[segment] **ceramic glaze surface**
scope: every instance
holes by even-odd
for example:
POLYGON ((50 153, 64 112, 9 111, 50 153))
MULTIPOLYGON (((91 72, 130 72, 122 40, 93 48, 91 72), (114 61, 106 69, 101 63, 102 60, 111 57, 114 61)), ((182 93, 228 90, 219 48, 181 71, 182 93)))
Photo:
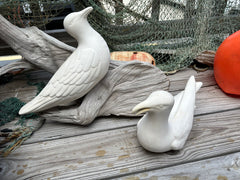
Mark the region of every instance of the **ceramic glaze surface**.
POLYGON ((68 104, 75 100, 80 98, 90 91, 106 74, 108 70, 110 61, 110 52, 108 47, 105 41, 100 34, 95 31, 90 25, 87 20, 87 16, 93 9, 91 6, 79 12, 75 12, 68 15, 64 20, 64 26, 67 32, 72 36, 78 41, 78 46, 76 49, 67 59, 57 71, 50 80, 46 87, 41 91, 39 95, 20 109, 19 114, 23 114, 42 111, 59 105, 68 104))
POLYGON ((177 150, 182 149, 184 145, 191 130, 192 126, 194 113, 195 103, 195 95, 202 85, 202 82, 195 82, 194 76, 191 76, 188 81, 186 85, 185 90, 174 96, 169 93, 165 91, 156 91, 151 94, 146 100, 140 103, 133 108, 133 113, 140 113, 147 112, 140 120, 137 125, 137 136, 140 144, 146 149, 153 152, 165 152, 171 150, 177 150))

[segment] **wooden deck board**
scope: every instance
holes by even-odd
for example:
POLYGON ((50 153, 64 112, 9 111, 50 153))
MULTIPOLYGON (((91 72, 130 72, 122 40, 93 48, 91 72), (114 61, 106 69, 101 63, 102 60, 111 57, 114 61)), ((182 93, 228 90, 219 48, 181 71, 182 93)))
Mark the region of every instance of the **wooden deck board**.
MULTIPOLYGON (((92 124, 87 127, 83 126, 70 125, 66 124, 62 125, 61 123, 52 122, 50 121, 45 124, 41 131, 36 132, 34 136, 26 142, 35 142, 53 139, 60 138, 68 137, 85 134, 92 133, 105 130, 118 128, 132 126, 136 125, 139 118, 108 117, 106 118, 99 118, 92 124)), ((239 98, 237 99, 227 96, 220 91, 220 89, 215 89, 215 87, 206 87, 199 91, 199 93, 197 96, 195 115, 196 116, 198 115, 211 113, 224 111, 228 111, 240 108, 239 98)))
MULTIPOLYGON (((195 116, 194 120, 193 129, 183 150, 175 152, 169 152, 160 154, 156 154, 145 151, 137 142, 136 133, 136 124, 139 118, 127 118, 117 117, 99 118, 92 124, 86 127, 68 124, 57 123, 53 121, 49 121, 24 144, 7 158, 0 158, 0 176, 4 179, 24 179, 28 178, 37 179, 93 179, 122 177, 122 179, 137 177, 144 179, 142 172, 149 174, 146 177, 165 175, 166 179, 188 174, 187 170, 183 172, 173 169, 179 166, 184 167, 191 167, 191 163, 195 163, 193 169, 198 166, 198 161, 204 159, 200 164, 204 164, 207 159, 236 152, 240 152, 240 123, 239 119, 240 109, 240 99, 231 97, 226 95, 217 87, 213 77, 212 70, 202 73, 197 73, 192 70, 186 70, 167 77, 171 80, 170 91, 175 94, 184 87, 187 80, 190 75, 194 74, 197 80, 202 80, 204 85, 199 92, 197 96, 195 116)), ((9 83, 4 86, 0 86, 0 100, 10 96, 16 96, 25 100, 29 100, 36 94, 36 87, 26 86, 23 81, 19 80, 17 82, 9 83)), ((240 177, 235 172, 231 177, 240 177)), ((195 177, 194 170, 189 179, 195 177)), ((199 176, 200 179, 206 176, 199 176)), ((217 167, 212 164, 212 168, 217 167)), ((218 159, 219 163, 223 160, 218 159)))
POLYGON ((240 110, 238 110, 199 116, 195 117, 193 129, 183 151, 170 152, 159 154, 151 153, 144 150, 138 143, 136 137, 136 126, 129 127, 110 130, 83 135, 24 145, 19 149, 7 158, 1 160, 1 167, 5 166, 5 168, 15 170, 15 172, 7 171, 3 172, 4 177, 24 179, 28 178, 41 179, 54 178, 54 174, 58 174, 56 178, 65 179, 75 179, 79 178, 84 179, 109 178, 130 173, 137 173, 158 168, 170 167, 179 164, 191 162, 203 159, 219 156, 225 154, 236 152, 240 150, 240 133, 239 129, 240 125, 239 116, 240 110), (20 176, 16 173, 21 170, 25 170, 20 176), (27 167, 23 168, 24 164, 27 167))
POLYGON ((239 156, 240 158, 240 153, 238 152, 239 153, 235 153, 205 160, 180 165, 167 168, 163 168, 158 170, 151 171, 147 171, 143 173, 136 174, 118 178, 118 180, 157 180, 155 179, 162 180, 234 180, 239 179, 240 175, 240 163, 239 156))

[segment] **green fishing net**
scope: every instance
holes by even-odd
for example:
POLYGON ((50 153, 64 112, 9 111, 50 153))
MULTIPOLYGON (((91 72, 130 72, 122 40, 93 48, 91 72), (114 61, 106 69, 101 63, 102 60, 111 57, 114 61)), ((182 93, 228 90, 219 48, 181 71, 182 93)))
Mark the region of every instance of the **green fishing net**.
MULTIPOLYGON (((21 108, 21 107, 25 105, 25 103, 15 97, 9 97, 11 98, 7 98, 0 102, 0 126, 2 126, 7 123, 12 121, 16 119, 14 118, 18 118, 18 124, 23 125, 24 125, 26 120, 29 119, 34 119, 38 118, 38 115, 34 113, 32 113, 24 115, 19 115, 18 113, 21 108)), ((37 90, 36 96, 37 96, 46 85, 46 83, 42 81, 40 82, 36 82, 28 81, 27 84, 31 86, 36 86, 37 90)))
MULTIPOLYGON (((11 98, 7 98, 0 102, 0 155, 6 156, 8 155, 17 148, 26 140, 31 137, 34 131, 38 130, 42 125, 44 122, 44 120, 34 113, 32 113, 24 115, 19 115, 18 113, 21 108, 21 107, 25 105, 25 103, 15 97, 9 97, 11 98), (14 121, 15 119, 16 123, 14 124, 7 124, 10 122, 14 121)), ((37 94, 39 93, 46 84, 43 82, 34 82, 28 81, 28 85, 35 86, 37 87, 37 94)))
POLYGON ((103 36, 112 50, 117 51, 145 51, 151 54, 156 60, 157 65, 164 71, 171 71, 180 69, 186 67, 191 64, 194 58, 203 51, 208 50, 216 50, 221 43, 227 36, 240 29, 240 4, 239 0, 163 0, 104 0, 100 1, 94 0, 88 0, 77 3, 83 7, 91 6, 95 9, 94 13, 90 14, 90 22, 95 29, 103 36))
POLYGON ((29 119, 34 119, 38 117, 36 114, 32 113, 24 115, 19 116, 18 113, 22 106, 26 104, 25 103, 21 101, 17 98, 13 97, 9 98, 8 98, 0 102, 0 126, 1 126, 7 123, 12 121, 16 118, 19 117, 18 124, 23 125, 24 125, 26 120, 29 119))
POLYGON ((36 26, 40 28, 41 29, 45 29, 46 24, 50 22, 52 20, 58 15, 63 12, 65 7, 71 4, 68 0, 1 0, 0 3, 0 14, 1 14, 12 23, 20 27, 36 26))
MULTIPOLYGON (((112 51, 145 51, 151 54, 156 60, 158 67, 165 71, 172 71, 187 67, 197 55, 206 50, 216 50, 220 44, 226 37, 240 29, 240 4, 239 0, 89 0, 53 1, 41 0, 37 1, 29 0, 19 2, 24 3, 28 3, 31 10, 45 15, 48 13, 47 9, 54 10, 52 2, 59 2, 72 4, 76 11, 91 5, 95 10, 89 15, 89 20, 92 26, 104 37, 112 51), (44 4, 44 11, 41 10, 42 5, 38 5, 38 8, 30 5, 34 2, 40 4, 44 4)), ((32 16, 34 22, 38 22, 40 15, 32 16)), ((52 10, 50 15, 54 14, 52 10)))

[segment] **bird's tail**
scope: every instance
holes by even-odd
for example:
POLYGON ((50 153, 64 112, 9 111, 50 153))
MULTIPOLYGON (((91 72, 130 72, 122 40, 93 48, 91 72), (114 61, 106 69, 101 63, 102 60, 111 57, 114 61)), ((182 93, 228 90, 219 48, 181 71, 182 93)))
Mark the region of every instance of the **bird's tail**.
MULTIPOLYGON (((38 96, 36 97, 32 100, 26 104, 20 109, 19 114, 20 115, 36 112, 42 111, 47 109, 53 107, 53 99, 52 99, 45 97, 38 96)), ((55 101, 54 99, 54 104, 58 102, 56 102, 55 103, 56 99, 55 101)))
POLYGON ((196 82, 196 90, 195 88, 196 92, 197 93, 202 86, 203 83, 201 82, 196 82))
POLYGON ((185 87, 185 90, 183 91, 191 91, 192 87, 193 88, 195 89, 195 93, 197 93, 201 87, 202 86, 202 82, 196 82, 194 76, 191 76, 188 81, 185 87), (195 83, 195 88, 194 86, 195 83))

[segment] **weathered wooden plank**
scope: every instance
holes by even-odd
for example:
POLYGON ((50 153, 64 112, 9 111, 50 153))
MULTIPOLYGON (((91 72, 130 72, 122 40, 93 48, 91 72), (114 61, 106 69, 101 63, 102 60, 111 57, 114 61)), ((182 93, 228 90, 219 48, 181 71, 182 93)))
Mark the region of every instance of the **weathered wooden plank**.
POLYGON ((228 155, 223 156, 200 161, 176 166, 152 171, 147 171, 143 173, 140 173, 122 177, 116 179, 121 180, 152 180, 214 180, 212 179, 219 180, 233 180, 240 179, 240 153, 238 152, 239 153, 235 153, 228 155))
POLYGON ((210 69, 204 72, 198 72, 192 69, 188 68, 189 69, 182 70, 178 72, 177 73, 172 75, 168 75, 167 78, 169 78, 170 82, 169 92, 170 91, 175 91, 184 89, 184 88, 186 84, 187 79, 192 75, 194 75, 196 79, 196 81, 200 81, 203 82, 203 86, 201 87, 213 86, 211 85, 216 85, 216 82, 214 77, 214 73, 212 69, 210 69))
MULTIPOLYGON (((37 142, 47 140, 74 136, 84 134, 96 132, 114 128, 118 128, 122 127, 131 126, 136 124, 137 120, 132 121, 128 121, 127 118, 120 118, 119 120, 115 120, 118 118, 110 118, 106 119, 102 118, 92 125, 88 126, 88 128, 82 127, 81 126, 61 124, 54 122, 46 122, 45 126, 41 129, 44 130, 36 132, 36 136, 33 136, 27 143, 37 142), (118 121, 122 121, 120 124, 116 123, 118 121), (106 126, 111 123, 110 127, 106 126), (67 128, 64 127, 67 126, 67 128)), ((221 92, 217 87, 212 86, 210 87, 202 88, 197 96, 197 104, 196 115, 201 114, 215 112, 217 111, 234 109, 239 107, 238 99, 235 99, 228 96, 221 92)), ((24 80, 19 79, 0 87, 0 101, 8 97, 17 97, 26 102, 31 100, 35 96, 37 91, 35 86, 28 86, 24 80)), ((204 84, 211 84, 216 83, 211 81, 208 75, 204 76, 205 73, 196 73, 192 70, 188 70, 171 76, 167 76, 171 79, 171 87, 176 87, 176 89, 182 89, 185 85, 186 80, 192 73, 196 74, 196 78, 203 81, 204 84)), ((206 71, 211 73, 213 71, 206 71)), ((37 73, 36 76, 40 76, 37 73)), ((175 94, 178 92, 172 92, 175 94)), ((43 79, 46 77, 42 77, 43 79)), ((34 78, 34 76, 31 77, 34 78)))
POLYGON ((209 86, 211 87, 207 87, 203 88, 198 92, 196 100, 196 106, 195 115, 199 115, 201 114, 218 112, 225 111, 233 109, 240 108, 240 105, 239 98, 235 98, 227 95, 220 90, 218 86, 209 86))
POLYGON ((74 137, 75 136, 100 132, 107 130, 122 128, 123 128, 136 125, 139 119, 139 117, 123 117, 112 116, 108 117, 103 117, 97 118, 94 122, 87 126, 82 126, 73 124, 56 122, 57 121, 46 121, 44 125, 42 126, 41 130, 35 132, 31 138, 27 140, 24 144, 29 144, 38 142, 42 142, 52 140, 70 137, 74 137))
POLYGON ((240 150, 240 124, 239 117, 240 109, 237 110, 199 116, 196 117, 193 125, 193 129, 187 142, 183 150, 158 154, 147 152, 138 144, 136 136, 136 126, 118 129, 61 139, 32 144, 24 145, 19 149, 6 158, 1 158, 0 165, 1 170, 0 175, 3 179, 27 179, 25 178, 34 179, 88 179, 111 178, 130 173, 137 173, 150 170, 167 167, 213 157, 223 154, 232 153, 240 150))
MULTIPOLYGON (((40 142, 46 140, 50 140, 60 138, 70 137, 74 136, 102 131, 109 129, 119 128, 122 127, 133 126, 137 123, 137 119, 131 118, 132 119, 124 118, 110 117, 112 118, 103 118, 96 120, 96 122, 89 126, 85 127, 74 125, 70 125, 47 121, 40 131, 36 132, 34 136, 27 141, 26 143, 40 142)), ((240 107, 239 100, 226 95, 219 89, 215 86, 201 88, 197 96, 196 104, 197 106, 195 114, 198 115, 208 113, 217 112, 225 110, 225 111, 238 108, 240 107)), ((36 92, 36 87, 32 86, 28 86, 24 80, 20 80, 12 82, 0 87, 0 101, 8 97, 17 97, 25 101, 29 101, 35 96, 36 92)), ((177 90, 178 89, 182 89, 185 85, 187 79, 191 73, 196 71, 190 70, 184 73, 180 72, 177 74, 167 77, 171 78, 171 85, 175 86, 177 90), (185 73, 189 73, 190 74, 185 76, 185 73)), ((206 84, 205 82, 211 84, 213 83, 208 76, 204 76, 204 73, 198 73, 196 76, 197 79, 203 80, 203 83, 206 84), (200 79, 198 77, 201 75, 200 79)), ((178 93, 175 90, 174 94, 178 93)))
MULTIPOLYGON (((233 109, 240 108, 239 98, 234 98, 225 94, 216 86, 211 86, 203 88, 198 92, 196 100, 196 105, 197 107, 195 111, 195 115, 199 115, 203 114, 210 113, 225 111, 233 109)), ((80 119, 76 117, 77 112, 73 109, 69 110, 71 111, 67 111, 61 110, 62 112, 57 111, 52 113, 48 114, 48 112, 42 114, 42 117, 46 118, 48 120, 52 120, 66 122, 73 123, 72 121, 78 120, 82 120, 80 116, 80 119)), ((115 104, 114 101, 110 101, 112 106, 114 106, 116 110, 117 109, 119 108, 121 110, 122 105, 118 105, 118 103, 115 104)), ((131 110, 136 104, 132 103, 132 105, 127 107, 131 110)), ((111 114, 110 110, 108 114, 100 114, 105 116, 111 114)), ((122 111, 122 115, 125 111, 126 113, 126 109, 122 111)), ((173 94, 177 94, 176 90, 173 94)), ((90 105, 88 109, 90 109, 90 105)))
POLYGON ((31 100, 32 98, 36 96, 37 90, 38 89, 34 86, 30 86, 28 85, 26 80, 22 80, 18 79, 20 80, 10 82, 4 85, 1 85, 0 88, 0 101, 1 101, 7 98, 12 97, 16 97, 23 101, 27 102, 31 100))
MULTIPOLYGON (((45 140, 49 140, 68 137, 97 132, 106 130, 111 129, 131 126, 135 126, 139 118, 110 117, 108 118, 102 118, 98 119, 92 124, 86 127, 84 126, 70 125, 47 121, 40 131, 37 131, 32 138, 27 141, 27 143, 40 142, 45 140)), ((215 87, 207 87, 200 90, 199 94, 197 96, 196 105, 197 107, 195 113, 196 116, 203 114, 224 111, 228 111, 232 109, 240 108, 239 99, 233 98, 227 96, 218 89, 215 89, 215 87)))

